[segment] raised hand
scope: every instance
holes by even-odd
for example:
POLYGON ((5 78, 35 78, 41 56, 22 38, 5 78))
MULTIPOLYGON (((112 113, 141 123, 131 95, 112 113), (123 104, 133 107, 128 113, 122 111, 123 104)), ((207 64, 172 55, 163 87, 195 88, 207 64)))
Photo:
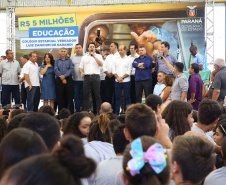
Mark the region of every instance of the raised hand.
POLYGON ((138 37, 137 33, 133 32, 131 32, 131 35, 134 37, 138 44, 143 45, 144 45, 148 42, 152 42, 151 43, 156 41, 157 37, 157 35, 153 32, 149 30, 144 32, 139 36, 138 37))

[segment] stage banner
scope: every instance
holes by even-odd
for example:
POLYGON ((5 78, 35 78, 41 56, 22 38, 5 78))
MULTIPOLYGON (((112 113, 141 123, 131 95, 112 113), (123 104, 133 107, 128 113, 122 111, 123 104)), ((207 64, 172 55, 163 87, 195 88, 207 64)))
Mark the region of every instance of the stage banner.
POLYGON ((28 37, 21 37, 20 40, 20 50, 43 49, 57 49, 63 47, 67 48, 71 48, 75 46, 74 45, 78 43, 78 26, 76 26, 76 15, 77 14, 73 13, 71 14, 67 14, 51 15, 41 16, 23 17, 19 17, 18 20, 18 24, 19 30, 22 34, 23 31, 28 31, 28 37))
POLYGON ((197 46, 199 53, 203 55, 205 40, 204 34, 205 32, 204 17, 205 3, 163 3, 161 4, 144 4, 122 5, 91 6, 79 7, 59 7, 25 8, 16 8, 16 57, 18 61, 22 55, 27 54, 32 51, 36 51, 38 55, 38 62, 41 63, 45 53, 52 53, 55 59, 59 57, 59 49, 62 47, 68 48, 69 55, 74 54, 74 48, 77 43, 82 44, 85 53, 87 51, 87 47, 90 42, 95 42, 97 50, 103 51, 102 54, 109 53, 109 46, 111 42, 118 42, 119 45, 124 44, 128 49, 130 44, 144 45, 147 49, 147 54, 151 56, 154 50, 161 52, 161 42, 166 41, 170 43, 170 52, 174 54, 178 59, 186 65, 185 70, 187 70, 189 65, 190 51, 191 43, 197 46))

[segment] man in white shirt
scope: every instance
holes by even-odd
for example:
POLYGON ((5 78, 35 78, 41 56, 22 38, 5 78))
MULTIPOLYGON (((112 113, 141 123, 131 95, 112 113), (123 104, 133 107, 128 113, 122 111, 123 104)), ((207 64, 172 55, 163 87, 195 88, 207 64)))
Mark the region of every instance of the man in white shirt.
MULTIPOLYGON (((135 82, 135 74, 136 68, 133 68, 132 66, 131 71, 131 76, 130 74, 131 80, 131 86, 130 91, 131 103, 134 104, 136 103, 136 97, 135 82)), ((135 59, 139 57, 138 53, 137 55, 138 46, 136 44, 132 44, 129 46, 131 55, 129 55, 129 59, 131 63, 131 67, 134 60, 135 59)))
POLYGON ((79 66, 81 62, 82 57, 84 56, 83 54, 83 50, 82 45, 78 44, 76 44, 75 49, 75 54, 71 56, 71 59, 74 66, 74 69, 72 75, 74 86, 74 100, 75 112, 80 112, 80 98, 83 93, 83 83, 84 79, 81 75, 79 71, 79 66))
POLYGON ((117 57, 112 65, 112 73, 114 74, 115 78, 115 95, 116 99, 115 108, 115 114, 119 114, 121 104, 121 100, 122 90, 124 91, 124 94, 125 108, 129 105, 131 104, 130 93, 130 79, 131 67, 132 67, 131 63, 129 59, 126 55, 126 47, 125 45, 121 45, 119 48, 119 51, 120 57, 117 57))
POLYGON ((20 96, 19 89, 18 76, 20 73, 20 66, 18 61, 14 59, 14 55, 12 50, 6 50, 6 56, 7 58, 0 63, 0 77, 2 77, 2 106, 3 106, 7 105, 11 92, 13 97, 15 101, 15 104, 20 104, 20 96))
POLYGON ((106 89, 106 102, 109 102, 112 106, 114 112, 114 108, 115 108, 112 101, 114 93, 115 87, 115 78, 113 74, 112 73, 112 64, 115 60, 115 58, 120 56, 118 50, 118 43, 116 42, 112 42, 110 45, 110 50, 111 54, 107 56, 103 67, 103 71, 104 71, 106 75, 105 79, 106 89))
POLYGON ((35 52, 31 52, 29 55, 29 59, 31 59, 24 65, 23 70, 24 75, 25 79, 25 86, 27 93, 27 107, 28 111, 33 111, 38 112, 38 108, 40 99, 40 87, 39 72, 39 68, 37 62, 36 64, 37 59, 37 55, 35 52))
POLYGON ((83 89, 84 93, 84 108, 83 106, 84 111, 89 111, 89 96, 91 88, 92 88, 95 97, 97 113, 99 113, 101 104, 100 89, 100 68, 103 66, 102 57, 101 55, 95 53, 95 43, 89 43, 88 48, 89 54, 86 55, 82 57, 81 62, 79 68, 80 74, 81 72, 81 77, 85 76, 84 77, 83 89))

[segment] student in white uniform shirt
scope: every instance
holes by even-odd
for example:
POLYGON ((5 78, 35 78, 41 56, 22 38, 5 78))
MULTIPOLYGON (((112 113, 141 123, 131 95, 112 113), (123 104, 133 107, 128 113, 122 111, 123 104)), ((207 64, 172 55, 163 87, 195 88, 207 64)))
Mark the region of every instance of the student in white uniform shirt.
POLYGON ((112 103, 112 101, 114 93, 115 85, 115 78, 112 72, 112 64, 115 60, 115 58, 120 56, 118 50, 118 44, 117 42, 113 42, 110 44, 110 48, 109 48, 111 53, 112 54, 108 55, 105 61, 103 68, 103 70, 106 75, 105 79, 106 87, 105 86, 106 92, 106 102, 109 102, 112 106, 114 111, 113 101, 112 103))
POLYGON ((132 67, 131 63, 129 59, 126 55, 126 49, 127 49, 125 45, 121 45, 119 48, 120 57, 117 57, 115 61, 112 65, 112 71, 115 77, 115 95, 116 97, 115 114, 119 114, 121 104, 121 100, 122 90, 124 91, 125 107, 125 108, 129 105, 131 104, 130 93, 130 79, 131 67, 132 67))
MULTIPOLYGON (((105 184, 111 185, 115 185, 116 183, 115 183, 117 176, 117 175, 122 169, 122 165, 123 153, 126 147, 129 142, 125 137, 123 131, 125 127, 126 126, 122 125, 117 128, 112 137, 114 150, 116 154, 116 157, 112 157, 99 163, 96 170, 95 185, 107 185, 105 184)), ((122 181, 116 184, 118 185, 119 184, 123 184, 122 179, 120 180, 122 181)))
POLYGON ((103 65, 103 60, 101 55, 95 53, 95 43, 89 43, 88 48, 89 54, 86 55, 82 57, 81 62, 79 68, 80 73, 82 78, 84 76, 83 88, 84 94, 84 108, 83 106, 84 111, 89 111, 89 96, 91 88, 92 88, 95 97, 96 103, 97 113, 99 113, 100 108, 101 104, 100 89, 100 69, 103 65))
MULTIPOLYGON (((132 67, 131 70, 131 76, 130 74, 131 80, 131 86, 130 91, 131 103, 134 104, 136 103, 136 98, 135 83, 135 74, 136 68, 134 68, 132 67)), ((134 60, 134 59, 139 57, 138 53, 137 55, 138 46, 135 44, 131 44, 129 47, 131 55, 128 56, 129 60, 130 58, 131 65, 131 67, 133 62, 134 60)))

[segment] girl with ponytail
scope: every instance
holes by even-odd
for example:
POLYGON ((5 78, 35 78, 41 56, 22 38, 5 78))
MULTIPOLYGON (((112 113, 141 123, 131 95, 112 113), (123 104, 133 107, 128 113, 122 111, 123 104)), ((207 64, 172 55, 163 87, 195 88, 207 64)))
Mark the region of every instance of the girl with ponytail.
POLYGON ((87 158, 84 154, 83 144, 79 137, 69 135, 64 137, 61 141, 61 146, 51 154, 45 154, 34 156, 22 161, 14 166, 7 170, 0 183, 1 184, 24 185, 37 185, 41 184, 50 185, 82 185, 81 179, 86 178, 93 174, 96 168, 96 164, 91 158, 87 158))
POLYGON ((88 142, 84 147, 86 156, 93 158, 97 163, 102 162, 100 161, 105 160, 112 157, 115 157, 116 155, 114 151, 113 146, 111 143, 111 139, 110 132, 108 126, 110 120, 109 119, 107 115, 103 114, 101 114, 98 119, 97 121, 91 123, 90 130, 88 137, 88 142))

